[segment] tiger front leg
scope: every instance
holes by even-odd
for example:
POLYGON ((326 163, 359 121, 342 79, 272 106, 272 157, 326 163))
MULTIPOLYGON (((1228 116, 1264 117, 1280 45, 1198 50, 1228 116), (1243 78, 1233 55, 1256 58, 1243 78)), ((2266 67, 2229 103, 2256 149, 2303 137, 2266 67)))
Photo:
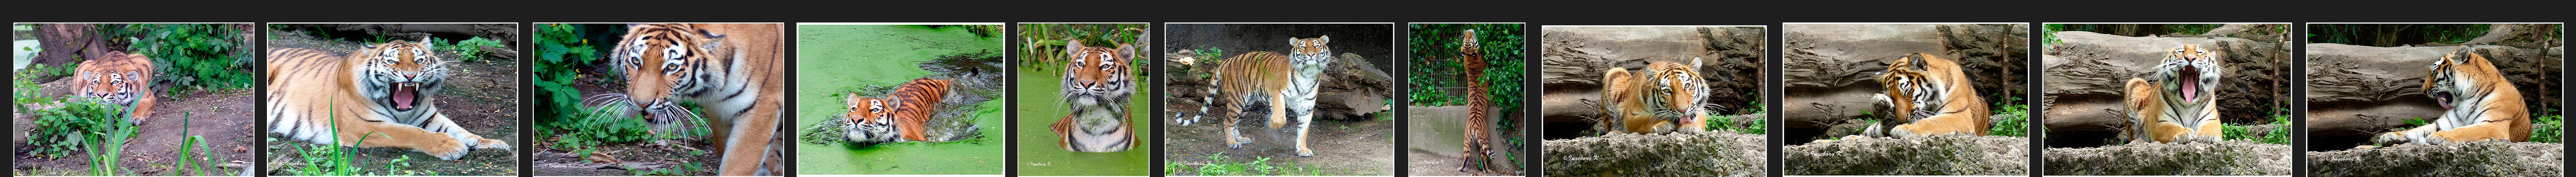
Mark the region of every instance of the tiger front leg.
POLYGON ((434 117, 424 124, 422 128, 434 132, 438 132, 445 133, 454 138, 463 142, 468 142, 467 146, 479 149, 495 149, 508 150, 512 147, 509 143, 499 140, 484 138, 465 129, 448 117, 443 114, 433 114, 434 117))
POLYGON ((358 120, 340 120, 337 145, 354 146, 363 148, 384 147, 402 148, 424 153, 445 160, 457 160, 467 154, 472 147, 461 139, 452 137, 445 133, 433 132, 417 127, 390 122, 369 122, 358 120))
MULTIPOLYGON (((1295 145, 1297 149, 1297 156, 1304 157, 1310 157, 1315 156, 1313 152, 1307 145, 1310 129, 1315 113, 1313 109, 1314 102, 1312 94, 1308 94, 1300 100, 1306 102, 1301 105, 1292 105, 1299 108, 1296 111, 1299 123, 1296 127, 1298 132, 1297 139, 1295 145)), ((1279 112, 1274 112, 1274 126, 1280 121, 1279 112)), ((1278 110, 1285 106, 1274 106, 1273 110, 1278 110)))

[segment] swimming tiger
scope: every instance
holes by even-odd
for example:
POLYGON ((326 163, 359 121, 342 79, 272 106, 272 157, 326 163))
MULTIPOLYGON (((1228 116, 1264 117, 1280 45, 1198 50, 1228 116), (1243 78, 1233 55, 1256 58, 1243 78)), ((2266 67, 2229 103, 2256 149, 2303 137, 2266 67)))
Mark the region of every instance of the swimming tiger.
POLYGON ((1603 76, 1602 108, 1607 118, 1594 125, 1612 134, 1631 133, 1658 134, 1676 132, 1704 132, 1708 122, 1702 119, 1709 114, 1707 108, 1715 105, 1706 102, 1710 90, 1698 69, 1703 63, 1701 58, 1693 58, 1687 64, 1671 61, 1649 61, 1646 67, 1641 70, 1632 71, 1622 67, 1612 67, 1603 76))
POLYGON ((1087 46, 1081 40, 1069 40, 1064 50, 1071 61, 1067 62, 1061 84, 1062 95, 1072 112, 1051 125, 1049 130, 1059 135, 1059 147, 1069 151, 1082 152, 1122 152, 1142 144, 1132 125, 1134 121, 1127 111, 1127 103, 1134 90, 1135 84, 1128 60, 1136 57, 1134 45, 1120 43, 1113 47, 1087 46))
POLYGON ((2185 44, 2174 48, 2166 54, 2162 64, 2156 66, 2149 77, 2128 79, 2125 93, 2130 125, 2126 133, 2131 134, 2131 142, 2200 142, 2207 143, 2219 141, 2222 136, 2216 102, 2216 89, 2223 73, 2216 60, 2208 50, 2192 44, 2185 44))
POLYGON ((2378 134, 2374 139, 2374 143, 2390 144, 2417 143, 2444 144, 2461 142, 2495 140, 2518 142, 2528 141, 2532 132, 2529 114, 2521 93, 2506 80, 2495 66, 2472 46, 2463 45, 2458 50, 2445 54, 2431 65, 2422 87, 2425 93, 2445 109, 2443 115, 2429 124, 2402 131, 2378 134))
POLYGON ((139 125, 151 116, 153 108, 157 103, 157 95, 150 88, 154 82, 152 76, 155 71, 150 57, 140 54, 130 54, 119 51, 111 51, 103 55, 80 62, 73 77, 77 83, 72 84, 73 96, 96 98, 106 103, 128 109, 128 125, 139 125))
MULTIPOLYGON (((844 114, 850 121, 845 127, 845 140, 865 144, 871 144, 901 141, 934 141, 925 132, 925 123, 930 120, 940 105, 956 96, 949 89, 953 84, 953 80, 945 79, 919 78, 901 85, 886 98, 862 97, 850 92, 847 99, 849 111, 844 114)), ((937 141, 952 141, 955 139, 942 139, 937 141)))
POLYGON ((1490 87, 1482 82, 1483 71, 1488 65, 1477 41, 1475 30, 1470 29, 1462 32, 1459 50, 1461 54, 1462 71, 1467 79, 1467 97, 1469 112, 1467 122, 1463 127, 1462 164, 1457 171, 1468 171, 1471 167, 1477 171, 1489 171, 1483 165, 1491 165, 1492 147, 1488 146, 1494 130, 1492 116, 1495 111, 1494 104, 1488 94, 1490 87))
POLYGON ((1874 136, 1889 136, 1905 138, 1957 133, 1984 136, 1988 126, 1989 116, 1984 102, 1976 96, 1969 79, 1959 65, 1951 60, 1924 53, 1913 53, 1900 58, 1878 75, 1885 93, 1873 96, 1881 106, 1887 106, 1888 120, 1883 120, 1866 129, 1864 133, 1874 136))
POLYGON ((420 43, 400 40, 366 46, 345 56, 319 50, 295 48, 269 49, 267 116, 269 132, 280 133, 292 140, 346 146, 369 147, 397 147, 426 153, 444 160, 461 159, 470 149, 485 148, 508 150, 511 144, 499 140, 487 139, 468 131, 439 111, 434 103, 444 80, 452 74, 450 61, 431 53, 434 45, 425 38, 420 43))
POLYGON ((1320 83, 1317 78, 1334 58, 1328 46, 1330 36, 1320 36, 1316 38, 1290 38, 1291 50, 1289 54, 1261 51, 1251 52, 1234 56, 1212 70, 1205 100, 1206 106, 1201 108, 1202 115, 1214 115, 1225 119, 1226 145, 1230 148, 1241 148, 1241 145, 1251 143, 1251 138, 1242 137, 1236 124, 1247 111, 1240 108, 1267 103, 1270 129, 1277 129, 1286 123, 1286 117, 1294 115, 1300 123, 1296 126, 1298 133, 1296 147, 1297 156, 1304 157, 1314 156, 1313 152, 1306 144, 1309 128, 1312 123, 1316 98, 1320 83), (1217 107, 1221 112, 1207 112, 1208 107, 1217 107))
POLYGON ((690 119, 698 119, 698 112, 712 117, 706 121, 718 143, 722 161, 717 174, 726 176, 771 175, 783 172, 784 149, 783 136, 778 136, 784 85, 782 29, 779 24, 630 24, 630 28, 616 45, 608 60, 627 82, 625 94, 606 94, 591 96, 585 104, 625 108, 620 113, 643 113, 658 132, 683 126, 690 119), (694 101, 698 107, 682 107, 679 102, 694 101))

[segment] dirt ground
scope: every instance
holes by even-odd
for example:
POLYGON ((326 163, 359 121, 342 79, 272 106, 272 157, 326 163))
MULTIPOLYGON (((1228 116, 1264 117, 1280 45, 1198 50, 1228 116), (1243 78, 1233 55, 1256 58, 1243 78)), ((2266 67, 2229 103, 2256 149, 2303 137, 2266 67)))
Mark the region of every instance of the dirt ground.
MULTIPOLYGON (((1244 120, 1238 125, 1245 137, 1253 139, 1253 143, 1246 144, 1240 149, 1226 148, 1223 141, 1224 133, 1221 119, 1202 119, 1202 123, 1185 126, 1169 121, 1163 121, 1166 163, 1186 164, 1194 166, 1211 162, 1208 157, 1212 154, 1223 153, 1231 163, 1240 163, 1261 157, 1269 157, 1274 164, 1292 164, 1288 165, 1273 165, 1288 168, 1304 167, 1314 169, 1326 175, 1393 175, 1395 161, 1394 122, 1373 120, 1357 121, 1317 120, 1311 127, 1308 146, 1315 151, 1315 157, 1295 157, 1295 119, 1279 129, 1267 129, 1266 120, 1244 120)), ((1169 115, 1197 115, 1177 113, 1187 111, 1197 111, 1198 105, 1190 102, 1168 101, 1168 109, 1175 113, 1169 115)))
MULTIPOLYGON (((519 96, 515 89, 519 83, 516 61, 498 58, 485 57, 470 61, 458 53, 441 52, 437 55, 459 63, 451 68, 457 71, 448 78, 436 97, 436 103, 441 112, 474 134, 488 138, 516 144, 520 142, 517 104, 519 96)), ((384 175, 516 175, 521 157, 516 156, 515 147, 511 150, 489 149, 477 149, 456 161, 439 160, 426 154, 399 148, 366 148, 358 150, 359 158, 353 166, 361 167, 360 174, 373 173, 384 175), (407 159, 398 164, 392 159, 407 159)), ((273 48, 306 48, 345 53, 363 46, 360 42, 323 39, 311 36, 302 31, 270 31, 269 46, 273 48)), ((268 141, 272 171, 298 168, 284 164, 301 164, 300 155, 294 153, 294 149, 316 147, 311 144, 289 140, 270 134, 276 141, 268 141)), ((283 173, 271 172, 276 176, 283 173)))
MULTIPOLYGON (((125 147, 120 175, 176 175, 179 142, 189 136, 203 136, 208 143, 205 160, 232 167, 219 167, 208 175, 226 175, 238 173, 251 162, 254 136, 253 93, 246 89, 211 91, 189 91, 183 94, 163 95, 163 99, 177 99, 159 102, 152 117, 138 127, 139 131, 125 147), (190 135, 181 135, 183 122, 190 124, 185 127, 190 135)), ((17 150, 13 159, 13 174, 27 176, 88 175, 88 156, 76 154, 54 159, 30 158, 28 152, 34 148, 21 133, 10 144, 17 150)), ((13 114, 14 132, 26 132, 33 128, 33 116, 13 114)), ((52 89, 63 83, 45 85, 52 89)))
MULTIPOLYGON (((713 176, 721 163, 720 154, 713 151, 719 146, 703 140, 678 140, 650 141, 592 146, 597 152, 606 154, 617 162, 590 160, 570 154, 578 149, 555 149, 561 137, 544 136, 529 149, 533 150, 534 158, 530 159, 536 176, 632 176, 639 172, 661 169, 682 170, 689 168, 699 169, 681 175, 713 176), (695 163, 695 167, 690 167, 689 161, 695 163)), ((587 77, 579 79, 573 87, 585 94, 592 95, 607 93, 624 93, 624 84, 605 81, 600 77, 587 77)), ((614 76, 597 70, 585 70, 586 75, 599 76, 614 76)))

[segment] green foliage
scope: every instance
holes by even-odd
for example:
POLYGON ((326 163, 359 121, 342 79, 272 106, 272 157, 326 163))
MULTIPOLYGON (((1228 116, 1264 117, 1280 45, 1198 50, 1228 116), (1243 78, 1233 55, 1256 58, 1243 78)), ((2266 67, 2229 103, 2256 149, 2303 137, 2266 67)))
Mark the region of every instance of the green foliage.
POLYGON ((1303 165, 1294 165, 1293 167, 1273 166, 1270 157, 1257 157, 1249 161, 1238 162, 1225 156, 1221 152, 1207 156, 1210 161, 1197 168, 1187 168, 1185 164, 1171 163, 1166 163, 1166 174, 1178 175, 1180 171, 1173 169, 1184 169, 1194 171, 1195 175, 1210 176, 1323 176, 1327 175, 1317 168, 1313 168, 1303 165))
MULTIPOLYGON (((127 108, 116 105, 99 103, 93 99, 75 97, 62 100, 43 99, 39 97, 40 102, 21 102, 37 104, 54 104, 62 107, 50 109, 33 110, 33 115, 37 116, 33 122, 35 126, 28 136, 30 144, 35 146, 30 155, 52 158, 63 157, 76 150, 91 148, 86 146, 104 143, 105 138, 127 136, 132 133, 131 124, 126 122, 127 108)), ((121 139, 116 142, 118 147, 123 144, 121 139)))
POLYGON ((98 24, 99 34, 111 40, 131 40, 129 52, 149 56, 156 67, 155 81, 176 84, 170 89, 246 89, 251 87, 255 79, 250 71, 253 51, 243 50, 256 50, 238 46, 253 44, 244 41, 244 29, 237 29, 231 24, 98 24))
POLYGON ((630 170, 633 176, 690 176, 690 172, 700 171, 703 167, 702 163, 691 161, 683 161, 679 168, 660 168, 645 170, 630 170))
POLYGON ((455 52, 464 56, 456 59, 459 61, 476 61, 483 58, 483 56, 491 52, 482 49, 482 47, 506 48, 507 46, 496 41, 483 38, 478 36, 466 40, 449 42, 444 39, 433 38, 434 42, 442 45, 437 45, 437 51, 448 52, 455 52))
MULTIPOLYGON (((1118 44, 1128 44, 1135 45, 1138 54, 1136 59, 1129 59, 1131 68, 1147 68, 1150 57, 1146 45, 1136 44, 1145 30, 1151 30, 1148 24, 1021 24, 1020 33, 1022 45, 1029 50, 1017 50, 1024 65, 1042 65, 1057 66, 1066 61, 1063 49, 1069 39, 1078 39, 1084 42, 1084 46, 1114 47, 1118 44)), ((1132 72, 1140 76, 1147 76, 1150 72, 1132 72)))
POLYGON ((2275 108, 2278 113, 2272 116, 2272 125, 2276 125, 2274 130, 2268 132, 2260 137, 2256 142, 2264 143, 2288 145, 2292 144, 2292 138, 2290 134, 2292 125, 2291 116, 2287 108, 2275 108))
POLYGON ((1411 24, 1412 32, 1408 37, 1412 59, 1408 60, 1411 72, 1407 79, 1412 86, 1408 92, 1411 105, 1430 106, 1464 105, 1465 97, 1443 92, 1439 88, 1462 88, 1469 84, 1482 84, 1490 89, 1485 93, 1468 93, 1473 94, 1485 94, 1504 110, 1520 110, 1524 102, 1522 86, 1524 75, 1522 58, 1526 58, 1523 46, 1522 24, 1411 24), (1488 67, 1481 71, 1463 71, 1462 55, 1458 49, 1461 45, 1460 33, 1469 29, 1477 30, 1479 50, 1483 52, 1488 67), (1482 83, 1465 83, 1464 72, 1483 72, 1482 83))
POLYGON ((2027 136, 2029 124, 2028 119, 2028 105, 2020 104, 2022 99, 2018 97, 2006 97, 2003 101, 1994 103, 2001 109, 1992 110, 1998 115, 1992 118, 2001 119, 1990 126, 1989 135, 2004 136, 2027 136))
POLYGON ((2563 131, 2564 125, 2562 121, 2563 115, 2559 115, 2559 112, 2555 105, 2537 107, 2531 110, 2541 110, 2539 111, 2533 111, 2532 122, 2534 123, 2531 136, 2528 142, 2536 142, 2561 143, 2563 139, 2563 131))
POLYGON ((2062 31, 2068 26, 2065 24, 2043 24, 2043 33, 2042 31, 2044 41, 2043 44, 2045 45, 2052 46, 2062 44, 2062 41, 2058 37, 2054 35, 2056 31, 2057 32, 2062 31))
MULTIPOLYGON (((534 79, 531 83, 535 87, 538 103, 535 115, 567 115, 562 111, 582 110, 579 104, 584 94, 571 86, 578 84, 578 79, 588 77, 583 70, 597 61, 601 53, 600 48, 588 42, 581 36, 587 29, 569 24, 539 24, 533 39, 537 59, 530 73, 534 79)), ((538 119, 542 121, 552 121, 560 119, 538 119)), ((541 125, 539 130, 545 130, 541 125)))
POLYGON ((1706 129, 1712 131, 1733 131, 1744 134, 1764 134, 1767 130, 1767 122, 1762 118, 1756 118, 1736 119, 1737 116, 1731 115, 1711 115, 1703 118, 1709 122, 1706 126, 1706 129), (1741 127, 1737 127, 1739 121, 1750 121, 1741 127))
MULTIPOLYGON (((202 135, 191 135, 190 130, 192 128, 191 121, 181 121, 182 127, 181 135, 190 135, 181 141, 176 151, 180 155, 177 167, 177 173, 180 175, 209 176, 221 175, 223 174, 208 174, 211 172, 222 172, 220 171, 209 171, 209 169, 219 169, 213 167, 214 159, 199 159, 199 157, 211 157, 209 156, 200 156, 196 154, 212 154, 206 149, 209 144, 202 135)), ((183 113, 182 119, 193 119, 193 113, 183 113)))

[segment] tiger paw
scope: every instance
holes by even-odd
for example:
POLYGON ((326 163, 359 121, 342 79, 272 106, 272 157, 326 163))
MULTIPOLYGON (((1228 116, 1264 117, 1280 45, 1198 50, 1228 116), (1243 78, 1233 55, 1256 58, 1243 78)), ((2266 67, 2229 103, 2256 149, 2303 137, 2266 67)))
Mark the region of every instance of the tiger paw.
POLYGON ((1300 148, 1297 152, 1297 156, 1302 157, 1311 157, 1315 156, 1315 155, 1311 149, 1300 148))
POLYGON ((473 148, 483 149, 487 148, 492 149, 511 150, 511 146, 509 143, 498 140, 490 139, 481 139, 473 148))

